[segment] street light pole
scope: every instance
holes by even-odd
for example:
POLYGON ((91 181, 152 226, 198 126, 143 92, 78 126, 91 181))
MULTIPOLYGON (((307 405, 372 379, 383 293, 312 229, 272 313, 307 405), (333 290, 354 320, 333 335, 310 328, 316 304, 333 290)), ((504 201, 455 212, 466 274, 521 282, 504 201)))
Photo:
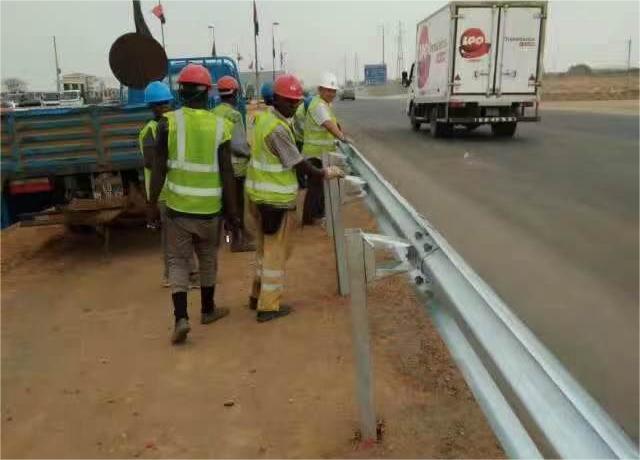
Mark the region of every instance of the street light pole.
POLYGON ((55 61, 56 71, 56 82, 57 92, 59 93, 61 92, 60 77, 61 71, 59 67, 58 55, 57 51, 56 38, 57 37, 53 36, 53 44, 55 61))
POLYGON ((280 24, 277 22, 272 22, 272 71, 273 81, 275 82, 276 77, 275 56, 276 58, 275 45, 275 41, 274 30, 275 26, 277 26, 280 24))
POLYGON ((217 52, 216 54, 215 37, 215 28, 212 24, 207 27, 211 30, 212 34, 212 49, 211 53, 212 57, 216 57, 217 52))

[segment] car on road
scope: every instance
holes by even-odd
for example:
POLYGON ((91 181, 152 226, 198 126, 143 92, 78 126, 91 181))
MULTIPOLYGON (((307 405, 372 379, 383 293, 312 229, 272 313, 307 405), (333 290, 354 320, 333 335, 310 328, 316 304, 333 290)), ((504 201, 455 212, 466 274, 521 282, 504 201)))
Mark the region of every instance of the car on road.
POLYGON ((355 89, 353 88, 345 88, 340 91, 339 95, 339 99, 342 100, 348 99, 356 101, 355 100, 356 98, 355 93, 355 89))

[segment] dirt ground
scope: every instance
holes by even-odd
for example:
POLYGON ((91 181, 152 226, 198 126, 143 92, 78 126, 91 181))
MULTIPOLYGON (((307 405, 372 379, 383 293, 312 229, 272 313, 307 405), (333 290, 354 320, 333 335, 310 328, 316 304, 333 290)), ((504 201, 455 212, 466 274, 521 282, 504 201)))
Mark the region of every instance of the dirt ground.
POLYGON ((637 100, 639 96, 639 77, 637 72, 628 76, 624 73, 582 76, 570 75, 545 75, 542 82, 542 101, 571 101, 612 100, 637 100))
MULTIPOLYGON (((270 323, 258 324, 246 306, 252 270, 252 254, 234 254, 221 249, 216 304, 231 308, 231 315, 218 323, 202 326, 198 323, 199 293, 189 295, 192 331, 185 346, 169 345, 172 320, 169 291, 160 286, 161 265, 158 234, 139 228, 114 229, 111 256, 106 257, 96 236, 67 234, 62 227, 37 228, 12 228, 2 232, 2 328, 2 457, 21 458, 131 458, 275 458, 367 458, 493 458, 505 456, 439 337, 402 276, 380 281, 370 288, 370 314, 373 338, 377 412, 386 425, 383 441, 371 449, 358 448, 352 437, 357 426, 348 301, 336 295, 335 267, 329 240, 321 228, 306 228, 297 233, 294 255, 288 266, 285 300, 297 310, 289 317, 270 323)), ((349 207, 349 225, 372 228, 372 221, 359 205, 349 207)))

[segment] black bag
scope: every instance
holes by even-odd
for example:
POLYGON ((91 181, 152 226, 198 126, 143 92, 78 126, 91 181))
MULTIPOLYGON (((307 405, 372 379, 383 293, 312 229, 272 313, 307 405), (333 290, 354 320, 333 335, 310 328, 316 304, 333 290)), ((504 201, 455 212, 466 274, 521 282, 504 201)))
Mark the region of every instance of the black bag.
POLYGON ((261 216, 262 228, 263 233, 267 235, 273 235, 279 231, 286 209, 274 207, 274 206, 263 204, 258 204, 258 210, 261 216))

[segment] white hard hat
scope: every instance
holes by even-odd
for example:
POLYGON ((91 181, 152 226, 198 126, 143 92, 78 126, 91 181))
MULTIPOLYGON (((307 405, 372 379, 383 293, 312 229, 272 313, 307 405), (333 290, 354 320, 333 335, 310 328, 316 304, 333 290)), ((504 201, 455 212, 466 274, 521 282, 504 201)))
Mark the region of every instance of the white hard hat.
POLYGON ((330 72, 324 72, 322 75, 321 81, 319 85, 321 87, 329 89, 336 90, 338 89, 338 81, 336 75, 330 72))

